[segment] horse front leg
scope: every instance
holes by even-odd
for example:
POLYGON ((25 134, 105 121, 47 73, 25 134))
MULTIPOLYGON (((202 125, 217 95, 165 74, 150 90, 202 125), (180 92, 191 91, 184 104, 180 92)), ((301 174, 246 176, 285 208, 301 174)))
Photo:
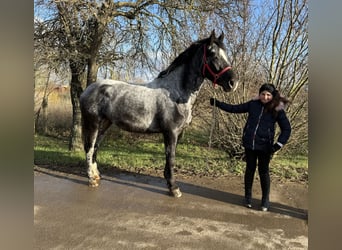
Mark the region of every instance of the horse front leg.
POLYGON ((169 189, 171 195, 177 198, 181 197, 182 195, 181 191, 180 190, 175 181, 174 172, 175 160, 175 156, 177 141, 177 136, 172 134, 173 135, 164 135, 164 142, 165 148, 166 162, 164 170, 164 176, 167 182, 167 185, 169 189))

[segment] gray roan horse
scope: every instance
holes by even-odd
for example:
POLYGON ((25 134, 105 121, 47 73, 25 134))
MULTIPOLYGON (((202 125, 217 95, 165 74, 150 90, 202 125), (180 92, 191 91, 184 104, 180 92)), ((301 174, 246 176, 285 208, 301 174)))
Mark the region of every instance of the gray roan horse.
POLYGON ((144 84, 134 84, 113 80, 105 80, 90 84, 81 95, 80 100, 82 119, 82 129, 89 182, 89 186, 94 187, 99 186, 100 176, 96 161, 97 150, 106 130, 113 124, 127 131, 145 133, 163 133, 166 159, 164 174, 171 195, 178 198, 182 195, 175 181, 173 170, 175 163, 176 147, 178 139, 183 130, 190 122, 192 118, 191 114, 193 105, 203 82, 206 78, 219 85, 227 92, 235 89, 237 85, 234 81, 234 74, 228 63, 227 56, 223 42, 224 35, 223 33, 217 38, 214 30, 208 38, 194 42, 184 51, 163 71, 151 82, 144 84))

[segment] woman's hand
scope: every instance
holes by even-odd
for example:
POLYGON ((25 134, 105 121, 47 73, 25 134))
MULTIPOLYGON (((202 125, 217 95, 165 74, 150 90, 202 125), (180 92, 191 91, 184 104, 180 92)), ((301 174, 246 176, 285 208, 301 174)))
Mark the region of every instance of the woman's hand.
POLYGON ((274 153, 278 151, 280 148, 281 150, 281 146, 277 143, 275 143, 272 147, 272 153, 274 153))

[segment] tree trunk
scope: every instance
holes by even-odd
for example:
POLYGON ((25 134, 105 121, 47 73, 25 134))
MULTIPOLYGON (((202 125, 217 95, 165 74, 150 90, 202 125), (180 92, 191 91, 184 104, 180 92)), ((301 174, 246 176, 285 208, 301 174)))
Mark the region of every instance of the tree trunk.
POLYGON ((88 86, 92 83, 96 82, 97 80, 97 74, 99 66, 98 65, 96 61, 96 57, 94 55, 92 58, 88 59, 88 63, 87 82, 87 86, 88 86))
POLYGON ((72 105, 72 109, 73 118, 70 136, 69 141, 69 150, 74 151, 79 151, 83 150, 81 120, 80 102, 79 100, 80 96, 83 91, 82 86, 85 86, 85 63, 81 62, 76 62, 70 61, 70 67, 72 75, 70 87, 70 94, 72 105))

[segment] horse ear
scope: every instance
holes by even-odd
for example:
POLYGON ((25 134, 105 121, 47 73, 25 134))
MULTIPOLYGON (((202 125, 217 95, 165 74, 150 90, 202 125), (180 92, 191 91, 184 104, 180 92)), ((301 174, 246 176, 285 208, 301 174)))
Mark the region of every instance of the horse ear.
POLYGON ((224 38, 224 35, 223 30, 221 34, 218 38, 220 42, 222 42, 224 38))
POLYGON ((210 36, 210 45, 213 44, 213 43, 215 39, 215 29, 213 29, 210 36))

